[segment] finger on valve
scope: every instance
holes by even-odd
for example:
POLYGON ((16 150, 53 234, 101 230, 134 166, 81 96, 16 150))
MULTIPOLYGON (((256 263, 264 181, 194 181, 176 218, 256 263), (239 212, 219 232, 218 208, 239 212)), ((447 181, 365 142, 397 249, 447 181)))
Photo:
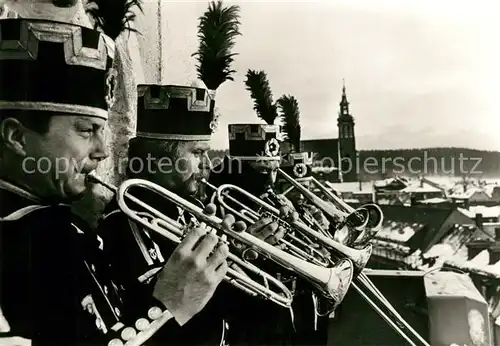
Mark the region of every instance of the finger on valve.
POLYGON ((267 242, 272 245, 274 245, 278 243, 284 236, 286 232, 285 228, 283 226, 279 226, 276 232, 272 235, 266 239, 266 243, 267 242))
POLYGON ((208 232, 197 245, 194 250, 195 255, 199 256, 203 258, 208 258, 211 253, 214 252, 214 248, 216 247, 220 240, 215 233, 216 232, 208 232))
POLYGON ((211 203, 210 203, 206 205, 203 211, 206 215, 215 215, 217 209, 215 204, 211 203))
POLYGON ((239 221, 235 222, 233 227, 233 231, 240 233, 245 231, 247 227, 244 221, 239 221))
POLYGON ((199 240, 207 234, 207 230, 205 228, 199 227, 191 227, 193 228, 188 228, 186 235, 182 241, 178 246, 177 248, 180 252, 183 248, 191 250, 190 249, 194 248, 195 245, 201 241, 199 240))
POLYGON ((226 214, 222 222, 222 227, 227 230, 232 230, 235 223, 236 222, 235 217, 231 214, 226 214))
POLYGON ((214 269, 215 270, 224 262, 225 262, 229 254, 229 249, 226 243, 222 241, 220 241, 215 249, 210 255, 207 261, 208 262, 208 266, 214 269))
POLYGON ((279 224, 276 222, 271 222, 262 228, 261 230, 256 232, 255 235, 257 237, 262 240, 266 241, 269 237, 275 234, 279 227, 279 224))

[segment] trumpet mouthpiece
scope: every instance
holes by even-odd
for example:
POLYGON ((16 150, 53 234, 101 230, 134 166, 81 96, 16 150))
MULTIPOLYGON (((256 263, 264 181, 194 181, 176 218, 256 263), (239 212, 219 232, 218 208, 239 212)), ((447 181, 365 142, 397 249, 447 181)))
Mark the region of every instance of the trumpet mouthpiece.
POLYGON ((88 183, 99 184, 100 182, 100 180, 95 176, 95 172, 91 172, 86 175, 86 180, 88 183))

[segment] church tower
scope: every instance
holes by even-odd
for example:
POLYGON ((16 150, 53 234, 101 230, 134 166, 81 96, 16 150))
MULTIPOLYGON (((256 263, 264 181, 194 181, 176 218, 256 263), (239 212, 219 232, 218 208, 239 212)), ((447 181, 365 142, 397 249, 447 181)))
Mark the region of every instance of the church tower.
POLYGON ((356 182, 358 179, 356 157, 356 148, 354 128, 354 119, 349 110, 349 103, 347 100, 345 82, 342 91, 342 96, 340 104, 340 110, 337 121, 338 127, 338 160, 340 160, 340 164, 338 166, 342 168, 339 174, 339 180, 343 182, 356 182))

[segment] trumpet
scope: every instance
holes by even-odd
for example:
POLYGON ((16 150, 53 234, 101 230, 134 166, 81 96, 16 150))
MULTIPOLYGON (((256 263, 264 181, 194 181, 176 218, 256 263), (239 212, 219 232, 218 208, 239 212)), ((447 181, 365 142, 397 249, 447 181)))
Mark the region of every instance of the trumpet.
MULTIPOLYGON (((118 188, 99 179, 92 175, 88 175, 88 180, 102 185, 114 192, 120 209, 125 214, 133 221, 154 232, 178 244, 182 241, 186 228, 175 220, 165 215, 158 210, 137 198, 127 191, 135 186, 155 193, 192 215, 196 220, 219 232, 224 237, 228 237, 254 250, 263 256, 272 260, 282 267, 295 273, 311 283, 327 298, 335 302, 336 306, 341 303, 352 281, 354 270, 353 263, 348 259, 338 261, 334 267, 328 268, 314 265, 287 253, 245 232, 238 232, 225 228, 222 224, 222 220, 216 216, 205 214, 202 209, 167 189, 143 179, 127 179, 118 188), (148 211, 146 212, 138 212, 133 210, 127 205, 127 201, 134 203, 148 211)), ((256 296, 261 296, 283 307, 290 308, 293 300, 293 296, 286 286, 271 275, 264 272, 256 266, 230 252, 228 259, 263 279, 264 284, 260 284, 248 276, 230 267, 224 280, 247 293, 256 296), (276 292, 269 288, 269 281, 281 291, 276 292)))
MULTIPOLYGON (((263 217, 270 216, 274 218, 279 218, 280 213, 278 209, 236 185, 224 184, 216 188, 215 195, 220 207, 249 222, 254 222, 254 220, 263 217), (248 207, 243 208, 243 212, 235 208, 226 201, 240 201, 245 198, 259 207, 259 214, 248 207), (233 195, 237 193, 240 194, 239 198, 233 195), (252 214, 253 220, 248 216, 252 214)), ((337 255, 338 259, 349 258, 354 265, 356 272, 360 272, 366 265, 372 253, 372 245, 368 244, 362 248, 356 249, 341 244, 309 227, 299 220, 289 222, 281 220, 290 226, 290 228, 297 231, 302 235, 308 238, 312 238, 316 242, 318 242, 332 252, 337 255)), ((333 262, 320 261, 318 264, 323 265, 328 265, 333 262)), ((288 233, 287 237, 291 237, 295 242, 298 238, 288 233)), ((287 246, 291 243, 282 239, 281 242, 287 246)), ((236 205, 242 206, 246 205, 240 202, 236 205)))
POLYGON ((343 234, 337 235, 336 238, 343 244, 349 246, 360 246, 364 245, 375 236, 380 229, 383 222, 383 213, 377 204, 366 204, 357 209, 350 206, 330 191, 314 177, 309 177, 308 180, 312 182, 321 192, 327 196, 330 201, 330 204, 317 196, 310 190, 294 179, 281 169, 277 171, 292 187, 285 192, 286 194, 294 188, 298 190, 301 194, 315 206, 321 210, 330 221, 334 221, 336 230, 344 230, 343 234))
MULTIPOLYGON (((411 345, 415 346, 419 345, 430 346, 425 339, 416 332, 404 319, 373 283, 363 270, 365 267, 371 255, 372 249, 372 244, 367 244, 359 249, 351 248, 336 241, 316 231, 299 221, 290 222, 291 227, 306 235, 320 243, 339 258, 347 258, 351 260, 355 267, 355 271, 352 284, 353 287, 360 295, 375 311, 383 320, 411 345)), ((244 219, 250 217, 259 218, 267 214, 276 216, 280 214, 278 209, 235 185, 225 184, 216 189, 215 197, 222 208, 227 210, 244 219), (259 207, 261 214, 248 207, 240 201, 241 199, 232 195, 231 192, 237 192, 248 199, 259 207), (226 202, 226 199, 243 208, 240 212, 226 202)), ((373 210, 377 218, 375 223, 373 223, 376 227, 380 227, 380 223, 383 218, 381 210, 377 206, 373 210)), ((302 191, 305 187, 301 186, 298 188, 302 191)), ((205 182, 209 187, 214 187, 205 182)), ((315 201, 319 198, 315 196, 315 201)))
MULTIPOLYGON (((309 239, 302 240, 292 234, 288 234, 287 238, 291 240, 281 239, 280 242, 285 245, 288 251, 296 256, 313 263, 324 266, 334 265, 329 256, 311 247, 312 241, 309 239), (309 244, 305 243, 309 240, 309 244), (302 246, 295 245, 297 243, 302 246)), ((237 216, 241 219, 251 224, 262 218, 270 218, 278 222, 283 227, 288 230, 292 227, 285 222, 281 220, 275 215, 269 212, 265 212, 261 214, 227 193, 223 195, 232 203, 242 209, 237 210, 228 206, 223 200, 220 205, 222 209, 229 208, 233 214, 237 216)), ((217 187, 209 183, 206 179, 202 179, 201 183, 212 189, 215 192, 213 197, 217 196, 217 187)), ((245 191, 246 196, 251 195, 245 191)), ((210 202, 215 203, 214 198, 210 202)))

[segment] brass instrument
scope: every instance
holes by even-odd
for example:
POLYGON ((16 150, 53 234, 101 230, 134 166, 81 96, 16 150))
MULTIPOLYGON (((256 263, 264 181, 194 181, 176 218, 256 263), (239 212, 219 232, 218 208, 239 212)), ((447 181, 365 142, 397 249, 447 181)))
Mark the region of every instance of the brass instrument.
MULTIPOLYGON (((326 266, 334 265, 330 257, 311 247, 312 241, 308 239, 303 240, 288 232, 286 239, 281 239, 280 243, 286 246, 287 251, 305 260, 319 265, 326 266), (305 243, 309 240, 309 244, 305 243)), ((278 219, 279 213, 278 214, 267 211, 265 211, 261 214, 228 193, 224 193, 224 197, 242 209, 237 210, 227 205, 224 200, 219 200, 220 206, 223 210, 227 209, 231 211, 232 214, 251 224, 262 218, 270 218, 278 221, 281 225, 287 229, 291 227, 285 222, 278 219)), ((213 196, 217 198, 217 190, 219 189, 204 179, 202 179, 202 183, 213 190, 215 192, 213 196)), ((244 190, 244 196, 251 198, 251 201, 256 202, 258 206, 261 200, 252 195, 244 190)), ((215 203, 215 199, 210 202, 215 203)))
MULTIPOLYGON (((278 169, 278 174, 282 176, 292 187, 296 189, 308 200, 325 214, 331 223, 332 220, 337 224, 335 227, 339 232, 343 230, 343 234, 338 234, 336 239, 343 244, 349 246, 364 245, 376 235, 383 222, 383 214, 379 206, 375 204, 366 204, 357 209, 350 206, 330 191, 314 177, 309 177, 308 181, 312 182, 322 193, 328 197, 329 202, 325 201, 317 196, 310 190, 294 179, 281 169, 278 169)), ((285 193, 291 191, 290 187, 285 193)))
MULTIPOLYGON (((129 193, 128 190, 133 187, 140 187, 155 193, 194 216, 197 220, 217 231, 224 236, 229 237, 256 251, 261 255, 272 260, 281 266, 295 273, 309 282, 322 294, 328 299, 334 301, 336 306, 341 303, 352 281, 354 270, 353 263, 348 259, 340 260, 332 267, 317 266, 287 253, 245 232, 237 232, 222 227, 222 221, 219 217, 206 215, 202 209, 165 188, 143 179, 129 179, 123 182, 118 188, 99 179, 91 174, 86 177, 91 182, 100 184, 115 192, 118 204, 122 212, 135 222, 152 231, 178 244, 182 241, 185 231, 185 227, 129 193), (127 204, 127 199, 145 209, 146 213, 132 210, 127 204)), ((283 307, 290 308, 293 298, 291 292, 279 280, 264 272, 254 265, 230 253, 228 259, 263 279, 264 285, 254 281, 248 276, 230 267, 224 280, 247 293, 257 296, 262 296, 283 307), (269 288, 269 281, 282 291, 276 292, 269 288)))
MULTIPOLYGON (((343 209, 344 217, 347 218, 362 209, 366 209, 362 215, 368 218, 362 227, 357 228, 353 231, 363 230, 360 234, 350 235, 344 235, 346 240, 343 244, 354 246, 362 246, 366 244, 375 237, 383 222, 383 213, 377 205, 373 204, 367 204, 357 209, 351 207, 341 199, 331 192, 322 184, 313 177, 307 178, 326 195, 330 201, 331 205, 321 199, 304 186, 279 169, 278 172, 291 184, 291 188, 284 193, 285 194, 295 188, 316 207, 328 215, 335 213, 335 208, 343 209)), ((404 339, 410 344, 414 346, 421 345, 426 346, 430 346, 427 341, 410 326, 372 282, 370 278, 362 271, 358 271, 355 276, 352 285, 355 290, 376 312, 380 317, 404 339)), ((352 232, 353 227, 346 227, 343 229, 352 232)))
MULTIPOLYGON (((288 223, 291 229, 298 231, 300 234, 310 238, 317 243, 323 246, 336 255, 339 259, 346 258, 350 259, 353 263, 357 272, 360 272, 366 265, 372 253, 372 245, 369 244, 359 249, 354 249, 339 243, 328 237, 312 229, 300 221, 290 221, 282 220, 283 222, 288 223)), ((244 198, 253 203, 259 206, 259 210, 260 214, 253 212, 254 218, 260 218, 269 215, 278 218, 280 214, 279 210, 275 207, 262 200, 243 189, 235 185, 227 184, 223 184, 216 189, 216 197, 218 202, 221 207, 229 212, 246 220, 252 209, 248 208, 242 209, 246 212, 242 212, 232 207, 226 200, 235 201, 240 201, 244 198), (239 193, 239 198, 233 195, 239 193)), ((285 241, 287 246, 290 243, 285 241)), ((325 265, 331 264, 331 262, 325 265)))
MULTIPOLYGON (((383 320, 411 345, 415 346, 419 345, 430 346, 425 339, 421 336, 410 326, 372 282, 371 280, 363 271, 371 255, 372 249, 372 244, 365 244, 361 249, 355 249, 337 242, 331 238, 307 226, 303 222, 297 221, 289 223, 291 227, 315 240, 333 253, 338 258, 349 258, 355 265, 355 272, 352 284, 353 287, 361 296, 376 312, 383 320)), ((220 186, 216 191, 216 198, 222 207, 239 216, 252 214, 256 219, 259 215, 266 215, 262 211, 272 214, 279 218, 279 209, 252 195, 240 187, 233 185, 226 184, 220 186), (252 208, 243 208, 244 213, 233 208, 226 202, 226 199, 230 201, 240 201, 240 199, 232 195, 231 192, 237 192, 259 206, 259 210, 260 214, 256 212, 251 213, 252 208)), ((383 219, 383 214, 379 207, 375 205, 369 208, 375 217, 372 221, 366 220, 365 226, 374 226, 369 232, 369 236, 373 237, 380 227, 383 219)), ((312 195, 314 194, 292 178, 288 176, 293 186, 297 188, 302 192, 306 190, 305 194, 312 195)), ((317 208, 321 208, 315 203, 321 200, 318 204, 324 205, 324 201, 315 196, 310 199, 317 208)), ((240 207, 245 206, 245 203, 237 203, 240 207)), ((366 235, 365 240, 370 238, 366 235)), ((356 243, 361 242, 358 239, 356 243)))

